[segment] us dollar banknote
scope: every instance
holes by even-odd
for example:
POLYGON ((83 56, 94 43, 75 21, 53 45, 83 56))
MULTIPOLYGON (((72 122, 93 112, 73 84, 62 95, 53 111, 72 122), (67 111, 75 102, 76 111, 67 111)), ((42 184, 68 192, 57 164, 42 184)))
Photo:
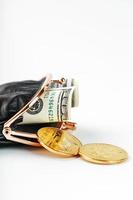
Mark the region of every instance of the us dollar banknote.
POLYGON ((74 79, 69 80, 69 82, 68 79, 63 83, 65 84, 62 85, 58 83, 52 83, 49 88, 39 99, 27 112, 23 114, 21 124, 41 123, 49 123, 62 121, 66 121, 71 119, 71 108, 74 107, 78 106, 78 97, 79 99, 78 90, 78 86, 74 80, 74 79))
POLYGON ((73 85, 74 89, 72 96, 72 102, 71 106, 73 107, 77 107, 79 104, 79 91, 78 84, 76 80, 72 78, 68 78, 70 79, 64 79, 66 80, 62 83, 64 84, 61 84, 56 82, 52 82, 50 86, 50 88, 54 88, 67 87, 72 87, 73 85))

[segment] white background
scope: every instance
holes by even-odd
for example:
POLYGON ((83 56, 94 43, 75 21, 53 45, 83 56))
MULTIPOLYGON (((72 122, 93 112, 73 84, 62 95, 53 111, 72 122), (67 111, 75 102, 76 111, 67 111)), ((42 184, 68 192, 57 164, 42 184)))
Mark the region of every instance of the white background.
POLYGON ((32 79, 38 80, 48 72, 53 73, 54 78, 67 77, 74 77, 79 81, 80 89, 80 104, 79 108, 74 109, 72 113, 72 119, 78 123, 78 128, 75 134, 84 143, 100 142, 111 143, 123 147, 129 152, 129 160, 123 164, 107 166, 95 165, 84 161, 79 158, 73 158, 63 159, 55 156, 42 149, 30 148, 0 148, 0 200, 39 200, 46 199, 50 200, 57 199, 86 199, 113 200, 111 199, 129 200, 133 200, 133 96, 133 2, 130 0, 81 0, 46 0, 0 0, 0 83, 17 80, 32 79))

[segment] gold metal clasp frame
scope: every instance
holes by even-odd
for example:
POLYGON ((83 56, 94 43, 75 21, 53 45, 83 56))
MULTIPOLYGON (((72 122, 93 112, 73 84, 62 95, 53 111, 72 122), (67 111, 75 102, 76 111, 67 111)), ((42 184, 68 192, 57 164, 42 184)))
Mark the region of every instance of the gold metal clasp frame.
MULTIPOLYGON (((28 103, 23 107, 12 117, 4 124, 3 129, 3 134, 7 140, 9 140, 20 143, 33 146, 40 146, 40 144, 37 140, 37 135, 36 133, 32 133, 17 131, 12 130, 11 125, 21 116, 30 108, 36 103, 42 94, 46 92, 51 82, 56 82, 61 84, 64 82, 64 78, 63 78, 60 80, 51 80, 53 75, 49 74, 44 78, 44 80, 41 86, 36 93, 28 103), (35 139, 35 141, 32 140, 32 141, 28 139, 35 139)), ((76 124, 72 122, 59 122, 58 126, 59 125, 62 129, 75 129, 75 126, 76 124)))

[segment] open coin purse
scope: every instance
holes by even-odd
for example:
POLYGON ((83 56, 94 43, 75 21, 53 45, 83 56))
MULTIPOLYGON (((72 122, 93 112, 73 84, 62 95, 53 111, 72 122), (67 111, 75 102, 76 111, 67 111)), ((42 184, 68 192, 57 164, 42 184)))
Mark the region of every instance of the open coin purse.
POLYGON ((34 146, 40 146, 37 137, 37 131, 42 127, 50 126, 53 127, 57 127, 63 129, 75 129, 76 124, 69 121, 70 116, 70 107, 75 107, 78 103, 73 99, 77 98, 75 95, 77 95, 77 89, 74 90, 74 83, 73 79, 70 81, 63 78, 60 80, 52 80, 52 76, 49 74, 43 78, 39 81, 31 81, 33 80, 15 82, 7 83, 0 86, 0 145, 12 144, 19 143, 34 146))

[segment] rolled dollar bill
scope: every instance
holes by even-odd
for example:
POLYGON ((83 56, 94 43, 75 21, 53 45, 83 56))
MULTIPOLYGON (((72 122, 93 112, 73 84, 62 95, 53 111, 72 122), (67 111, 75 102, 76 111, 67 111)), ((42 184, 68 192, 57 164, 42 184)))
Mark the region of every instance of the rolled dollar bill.
POLYGON ((74 107, 78 106, 79 99, 78 90, 78 86, 76 81, 74 80, 76 79, 64 79, 66 80, 62 84, 58 82, 53 82, 51 83, 49 88, 41 97, 27 112, 23 114, 21 124, 25 124, 42 123, 50 123, 63 121, 67 121, 71 119, 71 108, 74 107))
POLYGON ((71 116, 71 111, 72 97, 74 89, 74 87, 65 87, 63 88, 54 88, 50 89, 44 94, 41 97, 27 112, 23 114, 21 124, 42 123, 47 123, 54 122, 65 121, 70 120, 71 116))

